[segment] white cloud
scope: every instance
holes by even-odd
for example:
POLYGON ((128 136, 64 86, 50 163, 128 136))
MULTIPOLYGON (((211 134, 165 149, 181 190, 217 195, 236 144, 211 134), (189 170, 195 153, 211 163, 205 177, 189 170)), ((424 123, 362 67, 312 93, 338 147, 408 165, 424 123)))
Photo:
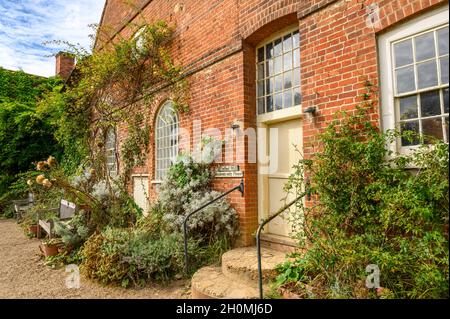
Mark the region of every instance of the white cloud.
POLYGON ((42 42, 54 40, 61 40, 76 44, 77 43, 86 48, 90 48, 91 40, 88 36, 94 33, 88 24, 99 23, 105 0, 0 0, 0 66, 13 70, 21 69, 28 73, 46 76, 53 76, 55 72, 55 66, 54 57, 48 56, 62 49, 54 46, 44 46, 42 42))

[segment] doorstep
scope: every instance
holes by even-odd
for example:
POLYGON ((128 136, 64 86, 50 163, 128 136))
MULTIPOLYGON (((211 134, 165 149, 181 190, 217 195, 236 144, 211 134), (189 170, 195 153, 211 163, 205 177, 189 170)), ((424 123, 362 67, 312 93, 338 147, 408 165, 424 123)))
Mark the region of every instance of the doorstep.
POLYGON ((269 234, 265 233, 261 235, 261 245, 262 247, 266 247, 274 250, 287 253, 296 251, 297 244, 295 240, 291 238, 283 236, 273 234, 269 234))

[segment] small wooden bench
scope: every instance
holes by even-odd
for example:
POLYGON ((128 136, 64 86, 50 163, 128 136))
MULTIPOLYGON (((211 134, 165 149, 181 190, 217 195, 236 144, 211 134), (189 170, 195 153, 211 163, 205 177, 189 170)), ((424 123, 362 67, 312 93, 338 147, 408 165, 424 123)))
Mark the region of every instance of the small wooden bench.
POLYGON ((77 210, 77 205, 66 200, 62 199, 58 208, 46 209, 38 211, 38 223, 40 227, 38 227, 38 238, 40 238, 40 232, 41 228, 48 234, 49 238, 52 238, 53 230, 54 226, 52 220, 43 220, 41 217, 43 213, 48 212, 58 212, 58 218, 63 221, 66 220, 71 219, 77 210))
POLYGON ((29 193, 27 199, 13 200, 12 201, 12 202, 16 216, 16 220, 19 222, 21 221, 23 217, 23 213, 25 212, 34 205, 34 197, 32 193, 29 193))

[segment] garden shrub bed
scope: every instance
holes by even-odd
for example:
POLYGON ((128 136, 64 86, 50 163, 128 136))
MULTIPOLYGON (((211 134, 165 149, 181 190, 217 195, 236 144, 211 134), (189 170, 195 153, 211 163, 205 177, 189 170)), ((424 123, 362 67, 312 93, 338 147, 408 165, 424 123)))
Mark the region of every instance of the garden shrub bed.
MULTIPOLYGON (((290 289, 306 298, 449 298, 449 257, 448 234, 449 210, 449 149, 448 144, 438 141, 420 146, 409 154, 393 154, 386 146, 400 136, 399 132, 382 133, 371 121, 366 112, 373 104, 368 93, 362 105, 352 114, 343 114, 329 125, 325 132, 320 136, 320 148, 313 158, 301 160, 286 186, 287 192, 300 193, 309 183, 315 194, 315 204, 306 206, 300 201, 292 212, 295 234, 301 248, 307 251, 301 255, 293 255, 294 260, 279 266, 278 286, 290 289), (374 274, 374 267, 379 268, 379 282, 369 275, 374 274)), ((403 139, 425 138, 404 134, 403 139)))

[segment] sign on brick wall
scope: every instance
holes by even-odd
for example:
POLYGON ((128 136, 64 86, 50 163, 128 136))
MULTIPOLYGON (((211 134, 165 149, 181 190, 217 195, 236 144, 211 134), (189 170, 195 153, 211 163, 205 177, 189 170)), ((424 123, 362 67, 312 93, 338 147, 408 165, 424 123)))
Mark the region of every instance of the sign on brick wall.
POLYGON ((238 165, 230 165, 226 166, 217 167, 215 177, 218 178, 242 178, 244 174, 243 173, 238 165))

